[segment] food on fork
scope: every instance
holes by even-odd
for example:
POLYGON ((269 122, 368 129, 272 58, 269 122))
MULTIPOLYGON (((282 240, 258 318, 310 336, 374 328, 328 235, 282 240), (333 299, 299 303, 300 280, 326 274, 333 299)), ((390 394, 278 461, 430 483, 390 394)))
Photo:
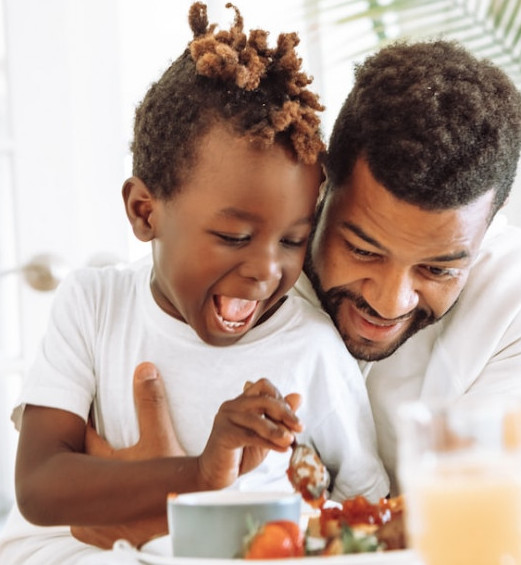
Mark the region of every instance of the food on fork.
MULTIPOLYGON (((302 497, 307 503, 315 508, 320 508, 325 502, 330 479, 328 470, 323 463, 314 448, 308 445, 299 443, 295 438, 291 446, 292 451, 287 472, 288 479, 296 491, 300 493, 302 497)), ((243 391, 247 390, 254 384, 250 381, 246 381, 243 387, 243 391)))
POLYGON ((316 452, 311 446, 304 444, 298 444, 295 439, 292 445, 293 450, 287 471, 287 475, 295 490, 300 493, 303 499, 310 505, 315 508, 321 508, 325 502, 327 489, 330 479, 327 469, 316 452))

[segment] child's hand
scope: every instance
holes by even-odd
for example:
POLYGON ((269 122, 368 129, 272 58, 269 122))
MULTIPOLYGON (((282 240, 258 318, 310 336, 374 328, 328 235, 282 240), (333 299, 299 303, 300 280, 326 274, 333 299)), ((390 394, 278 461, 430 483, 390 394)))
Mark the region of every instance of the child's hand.
POLYGON ((300 404, 300 394, 290 394, 284 398, 268 379, 262 379, 254 383, 247 383, 243 394, 232 400, 222 404, 215 418, 213 428, 206 446, 199 459, 199 468, 203 484, 207 485, 209 490, 222 488, 231 485, 237 477, 257 467, 266 456, 270 449, 283 452, 289 448, 294 438, 294 434, 302 431, 302 426, 294 412, 300 404))

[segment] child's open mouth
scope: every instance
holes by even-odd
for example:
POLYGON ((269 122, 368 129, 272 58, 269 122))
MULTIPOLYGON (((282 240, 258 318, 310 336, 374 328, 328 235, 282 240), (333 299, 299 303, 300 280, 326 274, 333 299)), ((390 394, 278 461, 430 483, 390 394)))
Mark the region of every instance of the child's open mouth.
POLYGON ((244 327, 250 322, 257 307, 259 301, 229 297, 222 295, 215 295, 214 300, 216 308, 217 316, 223 327, 228 330, 235 330, 244 327))

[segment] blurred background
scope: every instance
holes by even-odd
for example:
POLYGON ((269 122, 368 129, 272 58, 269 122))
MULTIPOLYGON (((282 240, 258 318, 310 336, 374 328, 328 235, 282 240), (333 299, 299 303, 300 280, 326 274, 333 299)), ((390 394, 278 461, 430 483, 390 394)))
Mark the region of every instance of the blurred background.
MULTIPOLYGON (((24 373, 44 331, 55 285, 72 267, 131 261, 148 253, 148 246, 137 242, 128 227, 120 194, 122 183, 130 175, 131 163, 129 151, 134 110, 149 86, 182 51, 191 37, 186 18, 191 0, 0 0, 0 520, 12 503, 14 455, 17 437, 9 418, 24 373)), ((380 45, 400 37, 419 38, 445 37, 459 39, 478 55, 494 59, 520 85, 521 0, 262 0, 236 0, 248 30, 257 26, 270 30, 272 43, 280 31, 299 31, 304 69, 316 78, 314 85, 326 107, 323 118, 323 129, 326 140, 340 107, 352 84, 353 66, 380 45)), ((233 11, 225 8, 226 0, 207 0, 209 20, 227 28, 233 19, 233 11)), ((511 221, 521 226, 521 189, 516 188, 506 211, 511 221)))

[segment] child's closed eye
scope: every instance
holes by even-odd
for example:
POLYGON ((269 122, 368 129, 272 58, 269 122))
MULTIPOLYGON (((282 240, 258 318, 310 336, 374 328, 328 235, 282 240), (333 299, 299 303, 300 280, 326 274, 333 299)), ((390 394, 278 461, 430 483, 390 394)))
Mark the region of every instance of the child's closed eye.
POLYGON ((281 241, 282 245, 286 247, 293 248, 300 248, 306 245, 308 240, 307 236, 306 238, 295 239, 287 238, 283 238, 281 241))
POLYGON ((238 246, 247 243, 251 240, 251 235, 235 235, 217 232, 213 232, 215 236, 216 236, 223 242, 228 245, 233 246, 238 246))

